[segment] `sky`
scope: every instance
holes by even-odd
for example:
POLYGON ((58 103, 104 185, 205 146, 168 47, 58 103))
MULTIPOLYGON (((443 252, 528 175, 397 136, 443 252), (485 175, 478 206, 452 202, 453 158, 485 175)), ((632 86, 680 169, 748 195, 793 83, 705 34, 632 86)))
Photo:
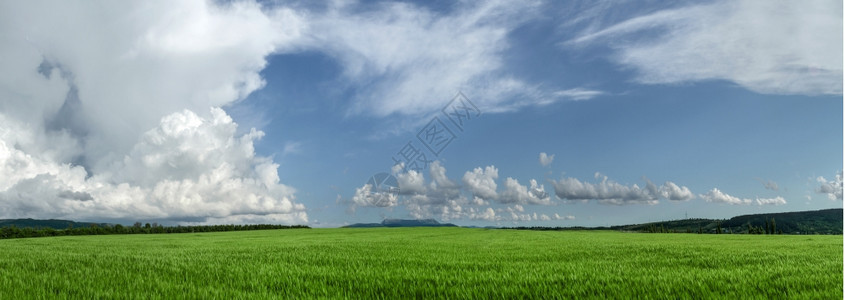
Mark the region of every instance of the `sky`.
POLYGON ((47 218, 132 224, 136 221, 169 224, 274 223, 329 227, 394 218, 431 218, 466 226, 601 226, 693 218, 726 218, 746 214, 843 208, 843 5, 841 1, 784 2, 768 1, 337 1, 1 1, 0 11, 0 218, 47 218))

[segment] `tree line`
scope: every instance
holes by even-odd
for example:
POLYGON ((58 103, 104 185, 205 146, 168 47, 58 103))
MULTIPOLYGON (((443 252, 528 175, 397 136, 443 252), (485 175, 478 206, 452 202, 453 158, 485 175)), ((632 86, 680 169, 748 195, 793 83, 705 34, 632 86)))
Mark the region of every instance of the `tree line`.
MULTIPOLYGON (((765 220, 765 224, 762 226, 753 226, 749 223, 746 224, 747 227, 746 234, 783 234, 782 230, 777 228, 776 222, 774 218, 765 220)), ((687 228, 685 233, 695 233, 702 234, 706 233, 725 234, 734 234, 733 228, 728 227, 727 229, 723 228, 721 221, 716 221, 716 228, 712 230, 704 229, 699 223, 697 232, 692 230, 694 229, 687 228)), ((673 229, 667 229, 661 223, 659 226, 655 224, 651 224, 641 232, 650 233, 677 233, 681 232, 673 229)))
POLYGON ((4 227, 0 228, 0 239, 60 236, 97 235, 126 234, 156 234, 179 233, 212 232, 237 231, 262 230, 275 229, 302 229, 311 227, 304 225, 285 225, 263 224, 241 225, 212 225, 190 226, 165 226, 155 223, 147 223, 143 225, 138 221, 132 226, 124 226, 120 224, 104 226, 100 226, 93 224, 88 227, 79 227, 75 228, 71 225, 68 229, 55 229, 50 227, 36 228, 29 227, 19 228, 15 226, 4 227))

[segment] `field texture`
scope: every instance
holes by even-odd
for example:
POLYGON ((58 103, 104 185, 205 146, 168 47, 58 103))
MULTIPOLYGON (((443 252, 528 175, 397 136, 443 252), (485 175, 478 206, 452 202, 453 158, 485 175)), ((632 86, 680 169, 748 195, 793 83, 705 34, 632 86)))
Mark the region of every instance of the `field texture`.
POLYGON ((588 231, 582 232, 526 231, 452 228, 374 228, 370 229, 309 229, 189 234, 80 236, 0 240, 0 299, 49 298, 326 298, 428 298, 437 297, 460 298, 582 297, 611 298, 811 298, 842 299, 843 269, 843 236, 798 236, 651 234, 588 231))

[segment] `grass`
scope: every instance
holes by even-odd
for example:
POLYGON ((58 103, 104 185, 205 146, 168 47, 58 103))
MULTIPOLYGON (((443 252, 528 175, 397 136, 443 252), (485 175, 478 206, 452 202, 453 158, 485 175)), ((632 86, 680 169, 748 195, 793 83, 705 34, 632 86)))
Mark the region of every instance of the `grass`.
POLYGON ((526 297, 609 298, 784 298, 788 297, 842 299, 843 275, 843 236, 772 236, 750 235, 646 234, 592 231, 572 232, 497 230, 454 228, 364 228, 360 229, 315 229, 156 235, 79 236, 0 240, 0 299, 49 298, 370 298, 522 298, 526 297))

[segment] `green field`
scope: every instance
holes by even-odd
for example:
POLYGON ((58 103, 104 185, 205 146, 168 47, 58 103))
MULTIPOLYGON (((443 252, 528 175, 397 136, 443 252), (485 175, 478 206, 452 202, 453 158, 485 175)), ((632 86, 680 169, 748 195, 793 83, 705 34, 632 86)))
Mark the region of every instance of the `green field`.
POLYGON ((0 299, 45 298, 219 298, 327 297, 382 298, 413 297, 484 298, 545 297, 676 298, 680 297, 769 298, 799 297, 842 299, 843 267, 843 236, 800 236, 653 234, 588 231, 529 231, 452 228, 374 228, 370 229, 309 229, 189 234, 78 236, 0 240, 0 299))

